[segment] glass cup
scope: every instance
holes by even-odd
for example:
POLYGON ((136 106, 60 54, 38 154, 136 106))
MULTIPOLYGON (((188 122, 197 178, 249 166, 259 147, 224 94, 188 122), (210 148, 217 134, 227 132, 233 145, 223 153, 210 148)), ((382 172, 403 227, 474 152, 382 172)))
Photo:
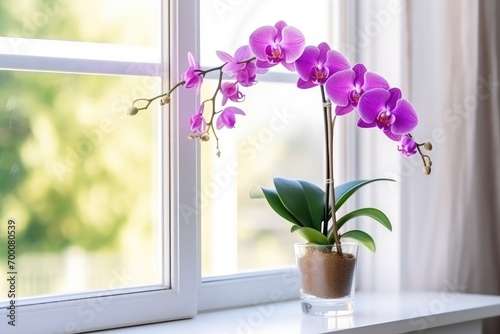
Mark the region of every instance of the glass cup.
POLYGON ((294 245, 296 258, 296 262, 300 277, 301 283, 301 289, 300 293, 303 313, 308 315, 331 316, 337 316, 351 314, 354 306, 355 276, 359 245, 354 243, 342 243, 340 247, 341 253, 336 245, 320 245, 312 244, 298 243, 294 245))

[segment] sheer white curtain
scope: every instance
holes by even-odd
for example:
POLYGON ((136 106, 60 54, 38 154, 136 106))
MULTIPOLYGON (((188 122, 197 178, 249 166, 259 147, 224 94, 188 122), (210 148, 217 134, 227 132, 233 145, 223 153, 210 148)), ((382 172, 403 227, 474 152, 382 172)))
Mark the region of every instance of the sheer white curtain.
MULTIPOLYGON (((500 4, 497 0, 420 0, 407 2, 408 53, 410 98, 421 114, 421 125, 414 135, 433 141, 434 149, 432 153, 433 171, 430 177, 422 175, 420 166, 404 165, 402 175, 406 175, 402 184, 402 202, 401 269, 401 288, 406 289, 430 289, 443 291, 500 294, 500 80, 499 76, 500 4)), ((499 319, 493 319, 485 322, 484 333, 500 333, 499 319)))

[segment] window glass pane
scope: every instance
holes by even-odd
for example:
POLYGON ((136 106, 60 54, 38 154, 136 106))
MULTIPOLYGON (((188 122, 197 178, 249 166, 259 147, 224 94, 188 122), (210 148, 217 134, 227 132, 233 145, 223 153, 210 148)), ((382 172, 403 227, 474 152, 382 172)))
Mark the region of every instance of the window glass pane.
MULTIPOLYGON (((160 88, 159 78, 145 77, 121 77, 2 71, 0 75, 0 205, 0 246, 0 271, 7 273, 6 228, 9 219, 16 221, 16 270, 18 274, 18 296, 26 297, 158 284, 162 282, 159 206, 157 141, 155 108, 138 118, 129 118, 125 113, 133 98, 157 94, 160 88)), ((5 280, 0 280, 0 291, 7 291, 5 280)))
MULTIPOLYGON (((300 90, 296 87, 296 75, 288 72, 280 66, 271 70, 281 75, 260 78, 257 85, 243 89, 247 99, 237 106, 245 111, 246 116, 237 116, 236 129, 219 131, 221 157, 217 159, 214 139, 202 145, 202 182, 201 189, 202 211, 202 267, 204 276, 218 275, 288 266, 294 264, 293 243, 302 240, 298 235, 290 233, 291 224, 274 213, 265 200, 249 199, 249 190, 256 185, 272 186, 273 176, 280 176, 307 179, 321 186, 324 180, 323 153, 323 122, 320 89, 300 90)), ((264 11, 262 1, 253 1, 226 2, 217 6, 209 2, 201 4, 201 65, 208 67, 221 64, 215 53, 217 49, 233 54, 239 46, 248 44, 248 37, 257 27, 274 24, 280 19, 302 31, 308 44, 318 44, 324 40, 332 45, 333 27, 330 1, 317 1, 314 7, 304 1, 290 1, 284 6, 282 1, 266 1, 264 11)), ((217 84, 212 80, 203 87, 202 100, 211 97, 217 84)))
POLYGON ((159 18, 160 8, 160 1, 154 0, 88 0, 84 1, 74 0, 25 0, 21 1, 1 1, 0 6, 0 36, 65 40, 147 46, 159 46, 160 23, 159 18))

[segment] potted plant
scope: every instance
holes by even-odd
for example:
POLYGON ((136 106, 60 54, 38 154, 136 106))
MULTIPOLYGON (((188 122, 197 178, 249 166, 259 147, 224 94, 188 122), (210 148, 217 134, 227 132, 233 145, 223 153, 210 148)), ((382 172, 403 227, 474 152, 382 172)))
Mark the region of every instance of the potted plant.
POLYGON ((191 139, 198 139, 203 142, 215 139, 218 157, 220 156, 218 130, 235 128, 236 117, 244 116, 246 112, 235 106, 227 106, 227 102, 237 103, 246 99, 243 90, 257 84, 257 75, 265 75, 272 67, 280 65, 298 74, 297 87, 301 89, 320 88, 322 95, 325 142, 325 184, 323 188, 304 180, 276 177, 272 188, 260 187, 251 191, 251 198, 266 198, 270 206, 279 216, 292 223, 291 232, 300 234, 307 242, 295 245, 297 263, 302 281, 302 302, 304 313, 326 315, 352 313, 353 284, 359 244, 375 252, 375 243, 372 236, 361 230, 338 231, 350 220, 363 216, 371 218, 389 230, 393 228, 387 216, 377 208, 360 208, 337 217, 338 209, 356 192, 370 183, 394 180, 383 178, 364 180, 355 180, 339 185, 334 184, 333 157, 334 124, 337 118, 355 111, 359 114, 358 128, 378 128, 391 140, 398 142, 398 149, 404 156, 411 156, 418 153, 423 161, 425 174, 431 174, 431 158, 421 149, 432 150, 431 143, 416 143, 411 133, 418 123, 417 112, 411 103, 403 97, 400 89, 393 87, 381 76, 368 70, 363 64, 352 65, 341 53, 331 49, 327 43, 321 43, 317 46, 306 46, 304 35, 297 29, 280 20, 277 24, 257 28, 249 37, 248 44, 237 49, 234 56, 222 51, 216 51, 222 62, 220 66, 204 70, 192 54, 188 54, 189 67, 181 76, 181 80, 167 92, 153 98, 136 100, 128 111, 129 116, 147 108, 154 101, 159 99, 161 104, 169 103, 172 91, 182 87, 199 91, 207 72, 219 72, 218 84, 212 97, 201 102, 199 108, 190 119, 191 139), (347 243, 343 240, 351 240, 357 243, 347 243))

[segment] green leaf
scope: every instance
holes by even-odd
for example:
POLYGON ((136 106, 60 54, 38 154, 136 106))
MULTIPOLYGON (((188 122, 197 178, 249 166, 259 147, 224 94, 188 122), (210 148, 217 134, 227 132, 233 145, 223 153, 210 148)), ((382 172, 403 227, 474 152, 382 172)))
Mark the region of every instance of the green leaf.
POLYGON ((395 182, 395 180, 387 178, 377 178, 369 180, 356 180, 345 183, 335 187, 335 201, 336 203, 335 208, 335 212, 344 204, 346 200, 362 187, 373 182, 380 181, 390 181, 395 182))
POLYGON ((314 184, 303 180, 297 181, 300 183, 304 191, 309 209, 310 214, 312 221, 314 229, 321 231, 322 224, 324 217, 324 209, 325 193, 321 188, 314 184))
POLYGON ((375 252, 376 248, 375 243, 372 237, 368 234, 367 233, 360 230, 350 230, 341 235, 341 239, 352 239, 358 242, 373 252, 375 252))
POLYGON ((329 240, 320 232, 312 228, 308 227, 300 227, 296 225, 296 226, 292 227, 292 232, 297 232, 309 242, 321 245, 325 245, 330 244, 329 240))
POLYGON ((315 226, 309 208, 308 200, 302 184, 298 180, 279 177, 275 177, 274 180, 274 184, 278 195, 283 205, 301 224, 298 224, 314 228, 315 226))
POLYGON ((265 198, 264 192, 260 186, 254 186, 250 189, 249 193, 249 197, 252 199, 261 199, 265 198))
POLYGON ((366 216, 371 218, 377 221, 385 227, 390 231, 392 231, 392 226, 389 219, 383 212, 378 209, 374 208, 361 208, 348 213, 339 219, 337 221, 337 228, 338 230, 348 221, 354 218, 362 216, 366 216))
POLYGON ((291 213, 287 210, 281 201, 276 189, 261 187, 261 189, 267 201, 272 209, 279 215, 285 219, 295 224, 302 225, 300 221, 291 213))

